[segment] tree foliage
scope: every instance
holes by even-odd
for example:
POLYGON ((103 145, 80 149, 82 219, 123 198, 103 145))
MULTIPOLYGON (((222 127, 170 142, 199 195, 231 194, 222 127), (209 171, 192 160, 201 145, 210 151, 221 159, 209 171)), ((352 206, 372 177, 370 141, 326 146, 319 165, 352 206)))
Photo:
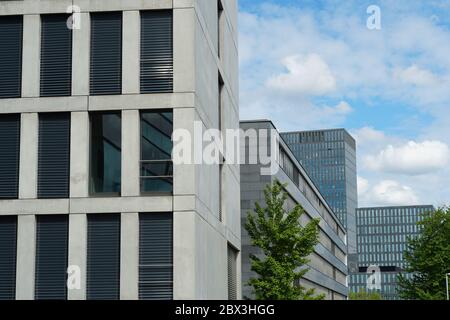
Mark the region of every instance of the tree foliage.
POLYGON ((349 295, 349 300, 383 300, 381 295, 379 292, 371 291, 373 292, 368 292, 364 290, 362 290, 358 292, 350 292, 349 295))
POLYGON ((411 278, 404 275, 399 275, 399 293, 402 298, 413 300, 441 300, 446 299, 446 294, 445 275, 450 272, 450 208, 440 208, 434 212, 426 214, 421 222, 419 222, 420 232, 418 236, 413 238, 408 239, 408 245, 404 255, 407 265, 406 272, 411 273, 411 278))
POLYGON ((264 189, 266 207, 262 208, 258 202, 253 213, 249 211, 245 227, 252 241, 252 245, 262 249, 263 256, 250 255, 252 269, 258 276, 250 279, 248 283, 252 288, 257 300, 302 300, 323 299, 325 296, 316 296, 313 289, 308 290, 298 284, 298 280, 310 270, 304 266, 310 261, 306 258, 313 252, 318 240, 318 219, 311 220, 306 226, 301 226, 300 219, 305 212, 299 204, 291 211, 285 210, 287 195, 284 190, 284 186, 277 181, 264 189))

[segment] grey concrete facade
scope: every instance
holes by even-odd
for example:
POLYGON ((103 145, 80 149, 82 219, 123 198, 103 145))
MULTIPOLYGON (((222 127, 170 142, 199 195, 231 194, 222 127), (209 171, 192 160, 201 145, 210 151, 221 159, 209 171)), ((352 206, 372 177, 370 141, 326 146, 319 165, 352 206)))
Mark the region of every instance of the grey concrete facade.
MULTIPOLYGON (((139 186, 140 136, 139 110, 173 109, 173 128, 194 131, 194 121, 201 123, 204 129, 219 127, 219 73, 225 84, 221 103, 223 112, 221 128, 239 129, 237 18, 237 0, 222 0, 223 18, 218 31, 218 1, 199 0, 25 0, 23 1, 0 1, 0 15, 24 15, 22 89, 22 98, 0 99, 0 114, 21 113, 21 133, 19 199, 0 200, 0 215, 18 215, 18 239, 16 299, 34 299, 35 216, 40 215, 62 214, 69 215, 69 262, 80 266, 84 278, 86 267, 86 217, 90 214, 121 213, 121 266, 120 299, 138 299, 138 262, 139 228, 138 213, 173 213, 173 298, 193 300, 204 299, 227 299, 227 245, 241 251, 241 239, 239 190, 240 186, 240 165, 224 163, 223 186, 219 187, 219 165, 174 165, 173 195, 141 195, 139 186), (71 4, 81 8, 81 29, 73 29, 72 95, 68 97, 40 97, 40 14, 64 13, 71 4), (45 112, 71 112, 70 173, 70 197, 65 199, 37 199, 38 115, 45 112), (174 87, 172 93, 140 94, 139 82, 140 36, 140 10, 173 9, 173 49, 174 87), (90 148, 89 113, 93 111, 107 111, 120 110, 122 117, 122 191, 120 197, 89 197, 89 152, 90 148), (90 30, 90 12, 123 11, 123 25, 122 94, 113 96, 89 96, 90 30), (219 198, 223 203, 223 220, 219 219, 219 198), (219 33, 222 42, 219 47, 219 33)), ((68 291, 68 299, 86 299, 86 282, 83 278, 81 290, 68 291)), ((241 293, 239 266, 237 284, 241 293)))
MULTIPOLYGON (((248 159, 246 163, 241 165, 241 222, 244 226, 248 212, 254 210, 256 201, 264 206, 264 189, 266 185, 277 180, 287 185, 286 190, 288 197, 287 209, 292 209, 297 203, 303 207, 307 214, 302 217, 302 225, 313 219, 320 218, 319 231, 319 243, 316 247, 314 252, 309 258, 309 271, 299 283, 308 288, 315 288, 317 294, 325 294, 327 300, 345 300, 348 294, 347 277, 347 249, 345 228, 327 204, 322 196, 282 139, 280 139, 279 147, 276 148, 276 152, 282 152, 286 155, 293 167, 298 177, 292 178, 282 167, 281 158, 277 155, 279 170, 273 175, 262 175, 260 170, 263 166, 260 160, 255 164, 249 164, 248 159), (293 181, 298 178, 298 182, 293 181)), ((242 274, 243 296, 252 298, 251 288, 246 284, 250 278, 256 276, 251 270, 250 254, 261 254, 260 250, 251 245, 251 240, 243 226, 242 229, 242 274)), ((245 131, 251 129, 262 130, 277 130, 269 120, 255 121, 241 121, 240 128, 245 131)), ((246 139, 244 134, 241 138, 241 158, 255 153, 254 146, 257 142, 253 139, 246 139)))

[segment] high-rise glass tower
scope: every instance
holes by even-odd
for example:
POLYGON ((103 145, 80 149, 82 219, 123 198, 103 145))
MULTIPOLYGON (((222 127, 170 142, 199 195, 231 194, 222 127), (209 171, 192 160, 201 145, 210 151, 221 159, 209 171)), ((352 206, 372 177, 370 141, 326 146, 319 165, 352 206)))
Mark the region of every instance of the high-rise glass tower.
POLYGON ((355 211, 357 207, 357 189, 356 166, 356 144, 354 138, 344 129, 332 129, 330 130, 324 130, 282 133, 281 135, 288 145, 293 153, 305 169, 328 203, 343 224, 347 228, 348 242, 348 254, 356 253, 356 226, 355 211))

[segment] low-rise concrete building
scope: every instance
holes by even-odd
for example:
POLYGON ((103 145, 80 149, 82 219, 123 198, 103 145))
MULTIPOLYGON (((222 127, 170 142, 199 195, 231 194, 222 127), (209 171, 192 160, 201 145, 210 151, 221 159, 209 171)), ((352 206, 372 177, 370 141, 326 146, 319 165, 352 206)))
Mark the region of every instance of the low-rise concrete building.
POLYGON ((310 219, 320 218, 319 242, 310 258, 309 266, 310 270, 300 282, 303 287, 316 289, 316 294, 325 294, 327 300, 343 300, 347 298, 348 291, 347 282, 347 255, 346 234, 344 226, 330 208, 304 169, 296 159, 284 141, 280 138, 279 145, 274 145, 274 141, 267 132, 271 131, 278 135, 275 127, 270 120, 262 120, 258 121, 241 121, 241 157, 244 161, 241 165, 241 199, 242 221, 242 275, 243 297, 252 298, 251 288, 247 285, 248 280, 256 275, 251 269, 250 254, 261 254, 261 250, 251 245, 251 240, 244 227, 248 212, 254 210, 256 201, 264 206, 264 190, 267 184, 271 184, 276 180, 288 185, 285 190, 288 195, 287 209, 291 209, 299 203, 307 213, 302 218, 302 224, 306 224, 310 219), (256 162, 249 160, 258 153, 265 152, 258 149, 264 141, 268 142, 267 150, 272 150, 270 154, 275 162, 274 167, 278 170, 267 171, 269 165, 258 156, 256 162), (268 134, 257 136, 249 133, 249 130, 263 130, 268 134), (263 175, 261 169, 266 170, 263 175))
POLYGON ((228 163, 214 165, 173 163, 171 134, 180 128, 192 134, 196 123, 203 128, 239 129, 238 87, 237 0, 20 0, 0 2, 0 299, 240 299, 240 248, 239 165, 228 163), (70 285, 66 287, 67 271, 70 285))

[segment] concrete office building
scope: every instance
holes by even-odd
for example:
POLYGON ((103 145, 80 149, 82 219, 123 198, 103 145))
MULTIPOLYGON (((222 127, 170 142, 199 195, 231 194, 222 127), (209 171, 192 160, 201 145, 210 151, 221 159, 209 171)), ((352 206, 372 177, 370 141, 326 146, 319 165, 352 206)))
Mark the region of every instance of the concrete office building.
POLYGON ((346 228, 347 232, 348 246, 348 264, 350 269, 354 270, 356 266, 356 224, 355 213, 357 206, 357 182, 356 159, 356 143, 352 136, 344 129, 332 129, 324 130, 280 133, 296 157, 307 172, 324 197, 327 202, 346 228))
POLYGON ((237 0, 24 0, 20 1, 0 1, 0 299, 240 299, 240 207, 236 192, 239 188, 239 166, 230 164, 207 165, 173 164, 171 135, 174 130, 183 129, 193 133, 195 121, 205 128, 239 128, 238 101, 237 0), (68 11, 77 13, 72 16, 74 29, 67 27, 68 11), (68 270, 70 287, 65 287, 68 270))
MULTIPOLYGON (((265 167, 259 159, 256 164, 250 164, 249 158, 241 167, 241 196, 242 226, 244 226, 248 212, 253 211, 255 202, 264 205, 264 190, 267 184, 272 183, 276 180, 287 184, 286 190, 289 196, 288 201, 288 209, 292 209, 296 204, 300 204, 305 210, 307 214, 302 216, 302 223, 306 223, 314 218, 320 218, 320 243, 316 246, 315 251, 310 257, 310 270, 300 282, 304 286, 308 288, 315 288, 317 294, 326 294, 326 299, 335 300, 341 300, 346 299, 348 291, 347 284, 347 253, 345 228, 331 209, 304 169, 297 160, 284 141, 280 139, 279 148, 274 149, 279 153, 277 165, 280 169, 274 175, 261 175, 261 168, 265 167)), ((261 254, 259 249, 252 246, 251 241, 244 227, 242 227, 242 274, 243 296, 252 298, 251 288, 246 285, 249 279, 255 275, 251 270, 249 254, 261 254)), ((259 121, 241 121, 241 128, 245 131, 249 129, 276 130, 273 124, 268 119, 259 121)), ((256 153, 255 147, 261 143, 252 138, 241 135, 241 158, 244 154, 247 157, 256 153)))
POLYGON ((358 292, 362 290, 370 291, 375 290, 379 292, 385 300, 395 300, 399 299, 397 291, 397 277, 404 269, 406 265, 403 256, 407 243, 407 238, 417 235, 419 231, 417 224, 422 218, 424 214, 434 211, 434 206, 408 206, 404 207, 384 207, 362 208, 357 208, 357 238, 358 260, 358 271, 350 273, 349 287, 352 292, 358 292), (376 279, 372 275, 373 269, 367 269, 372 266, 378 267, 381 273, 378 279, 381 280, 379 288, 373 287, 367 288, 368 276, 372 276, 369 285, 376 284, 376 279))

